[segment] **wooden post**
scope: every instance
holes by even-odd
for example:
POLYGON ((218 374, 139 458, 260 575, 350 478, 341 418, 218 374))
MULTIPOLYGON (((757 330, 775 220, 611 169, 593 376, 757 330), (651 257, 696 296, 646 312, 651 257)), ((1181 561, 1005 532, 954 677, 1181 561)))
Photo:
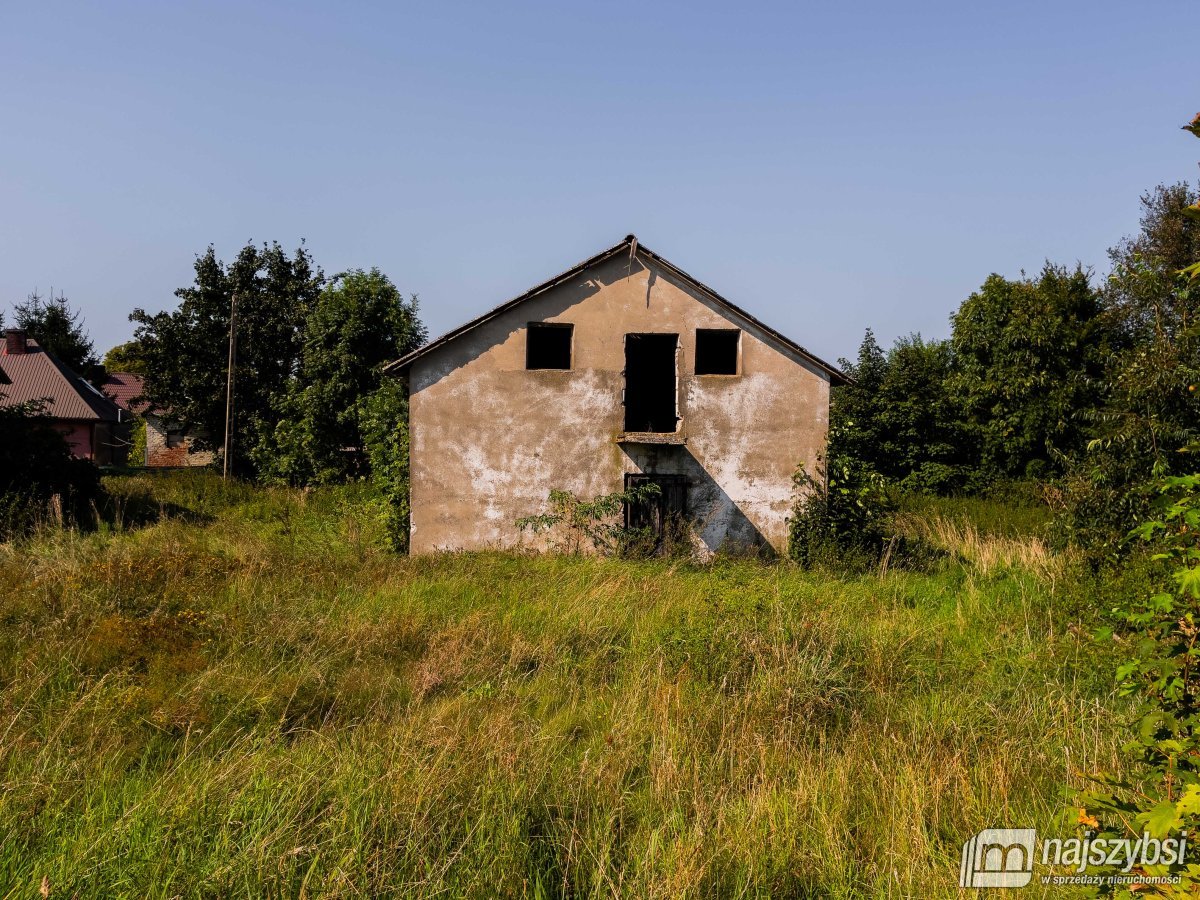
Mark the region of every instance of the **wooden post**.
POLYGON ((233 438, 232 429, 236 343, 237 292, 231 295, 231 305, 229 339, 227 373, 227 384, 224 445, 223 479, 227 481, 230 475, 233 438))

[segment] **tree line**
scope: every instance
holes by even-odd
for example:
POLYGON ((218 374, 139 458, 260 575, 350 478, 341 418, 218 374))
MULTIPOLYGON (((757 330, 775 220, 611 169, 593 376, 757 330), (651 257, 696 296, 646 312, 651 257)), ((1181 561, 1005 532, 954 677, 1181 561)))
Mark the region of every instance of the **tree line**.
MULTIPOLYGON (((854 497, 877 492, 872 486, 938 494, 985 494, 1015 483, 1029 485, 1057 509, 1064 536, 1080 543, 1113 543, 1147 513, 1153 479, 1189 468, 1183 449, 1197 439, 1200 351, 1190 278, 1180 272, 1200 255, 1200 227, 1188 213, 1199 197, 1192 185, 1160 185, 1143 195, 1140 229, 1109 250, 1109 271, 1103 279, 1081 266, 1046 263, 1036 275, 990 276, 950 315, 951 335, 943 341, 904 336, 885 351, 868 329, 855 360, 841 360, 853 383, 834 389, 823 482, 836 481, 854 497)), ((98 359, 77 312, 64 297, 32 295, 14 309, 16 323, 75 370, 95 379, 107 371, 138 371, 145 379, 145 401, 213 448, 223 444, 230 316, 237 296, 236 385, 232 426, 232 468, 240 477, 308 486, 406 470, 405 400, 397 385, 381 374, 383 365, 420 345, 427 338, 415 296, 405 297, 379 269, 354 269, 328 278, 304 245, 289 253, 277 243, 246 245, 227 263, 210 247, 195 260, 193 283, 176 291, 177 306, 164 312, 133 311, 134 339, 98 359)))
POLYGON ((1012 279, 993 274, 951 314, 951 336, 941 341, 905 336, 884 351, 868 329, 855 360, 841 360, 853 383, 834 390, 827 467, 852 472, 856 490, 876 476, 904 490, 943 494, 984 494, 1023 481, 1055 508, 1065 537, 1085 544, 1112 544, 1147 514, 1156 478, 1189 470, 1194 465, 1183 449, 1196 442, 1200 425, 1200 342, 1193 308, 1195 287, 1185 269, 1200 256, 1200 225, 1189 215, 1200 195, 1187 183, 1156 186, 1143 196, 1140 230, 1110 248, 1108 274, 1099 280, 1083 267, 1046 263, 1038 273, 1012 279))
MULTIPOLYGON (((36 294, 15 307, 15 324, 73 369, 99 384, 106 372, 129 371, 144 377, 143 399, 168 422, 197 436, 197 448, 220 448, 224 443, 230 319, 236 317, 231 464, 238 477, 307 486, 364 478, 374 478, 385 501, 382 511, 393 543, 403 545, 406 535, 407 401, 398 383, 382 374, 383 365, 419 346, 427 338, 415 296, 405 296, 379 269, 353 269, 328 278, 303 244, 290 254, 277 243, 245 245, 229 263, 220 260, 211 246, 195 260, 193 283, 176 291, 176 307, 156 314, 137 308, 129 316, 136 327, 133 340, 110 350, 100 363, 78 313, 63 296, 44 301, 36 294)), ((23 490, 20 477, 0 487, 0 494, 27 494, 40 502, 46 492, 23 490)), ((31 427, 37 426, 42 410, 35 405, 14 410, 31 427)), ((64 488, 60 478, 51 486, 57 494, 64 488)))
POLYGON ((405 297, 379 269, 356 269, 328 278, 303 245, 290 254, 277 243, 245 246, 228 265, 218 259, 212 246, 196 260, 193 285, 177 290, 178 307, 154 314, 136 308, 129 318, 136 324, 134 340, 126 351, 134 354, 145 383, 145 399, 174 421, 220 446, 225 428, 227 368, 231 316, 236 295, 235 387, 231 463, 239 476, 304 485, 329 483, 368 474, 367 422, 382 412, 379 406, 401 402, 381 367, 421 344, 426 336, 415 297, 405 297))

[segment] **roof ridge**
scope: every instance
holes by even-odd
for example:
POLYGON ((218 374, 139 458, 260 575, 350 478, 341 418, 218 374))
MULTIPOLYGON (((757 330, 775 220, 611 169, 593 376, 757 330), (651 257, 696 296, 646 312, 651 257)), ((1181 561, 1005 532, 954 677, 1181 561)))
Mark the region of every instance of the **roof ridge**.
POLYGON ((398 372, 420 357, 474 329, 501 314, 554 287, 585 270, 606 260, 626 247, 630 249, 631 257, 642 253, 659 265, 691 284, 720 305, 827 373, 834 384, 850 382, 848 375, 730 301, 711 288, 639 242, 636 236, 631 233, 614 245, 507 301, 432 340, 385 366, 383 371, 390 374, 398 372))
POLYGON ((115 420, 120 420, 120 410, 112 400, 106 396, 78 373, 68 367, 52 352, 42 349, 42 353, 57 369, 60 375, 79 396, 93 411, 98 418, 105 419, 107 414, 115 413, 115 420))
POLYGON ((105 421, 121 421, 122 411, 116 404, 44 348, 39 348, 35 353, 3 355, 3 365, 9 381, 0 405, 9 406, 31 401, 49 400, 46 411, 51 417, 63 419, 95 419, 105 421))

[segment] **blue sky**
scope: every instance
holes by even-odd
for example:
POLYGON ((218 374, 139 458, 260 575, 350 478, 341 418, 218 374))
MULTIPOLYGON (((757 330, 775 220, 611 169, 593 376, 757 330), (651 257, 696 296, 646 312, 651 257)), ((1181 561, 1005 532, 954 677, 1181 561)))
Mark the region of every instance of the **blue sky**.
POLYGON ((1200 106, 1200 78, 1186 44, 1200 23, 1195 2, 592 4, 546 3, 2 3, 0 7, 0 308, 53 285, 81 308, 100 352, 130 336, 129 309, 172 307, 174 289, 190 282, 192 259, 210 243, 227 259, 247 240, 305 241, 327 272, 377 265, 405 291, 419 294, 432 333, 446 330, 634 232, 649 246, 825 358, 851 355, 868 325, 885 341, 916 330, 934 338, 948 333, 948 315, 989 273, 1039 269, 1044 259, 1105 267, 1105 248, 1137 227, 1139 193, 1159 182, 1195 178, 1200 144, 1178 129, 1200 106))

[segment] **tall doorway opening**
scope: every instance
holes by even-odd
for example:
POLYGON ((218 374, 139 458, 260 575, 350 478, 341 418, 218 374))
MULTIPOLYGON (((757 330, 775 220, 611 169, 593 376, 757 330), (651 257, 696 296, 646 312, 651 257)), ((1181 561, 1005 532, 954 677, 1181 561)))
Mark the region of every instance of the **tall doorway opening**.
POLYGON ((672 433, 677 430, 678 420, 676 401, 676 366, 678 334, 626 334, 625 339, 625 432, 640 432, 672 433))

